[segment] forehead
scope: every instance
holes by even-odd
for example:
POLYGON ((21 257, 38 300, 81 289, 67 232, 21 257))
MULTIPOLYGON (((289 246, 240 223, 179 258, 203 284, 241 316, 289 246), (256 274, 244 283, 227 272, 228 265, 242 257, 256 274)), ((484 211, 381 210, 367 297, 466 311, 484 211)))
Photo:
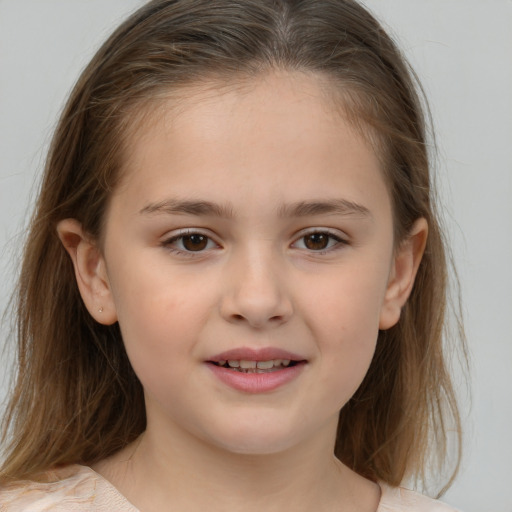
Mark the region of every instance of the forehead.
POLYGON ((227 197, 237 190, 241 183, 250 184, 254 193, 259 190, 276 191, 285 199, 287 186, 293 185, 297 188, 315 186, 310 194, 322 196, 329 194, 336 181, 336 169, 344 170, 345 180, 337 184, 346 188, 350 177, 357 177, 352 184, 353 189, 364 187, 374 180, 382 180, 378 156, 368 142, 345 117, 339 103, 333 100, 332 86, 320 77, 312 74, 276 72, 230 84, 213 82, 207 85, 194 85, 169 94, 167 98, 158 100, 144 114, 128 141, 122 172, 122 186, 131 186, 141 195, 149 192, 149 188, 164 190, 172 184, 173 191, 189 195, 191 184, 199 195, 200 190, 212 194, 212 184, 221 183, 227 197))
POLYGON ((155 124, 168 130, 194 124, 198 120, 206 129, 209 121, 218 127, 220 122, 232 121, 234 126, 241 116, 245 116, 244 122, 254 123, 265 121, 264 117, 271 111, 285 119, 292 113, 296 116, 302 113, 309 117, 308 126, 320 118, 326 121, 339 121, 342 112, 343 102, 336 98, 335 89, 332 83, 321 75, 309 72, 276 70, 252 76, 243 75, 220 78, 214 77, 172 90, 164 90, 147 101, 139 108, 135 107, 133 129, 128 132, 129 148, 133 148, 140 141, 145 144, 155 124))

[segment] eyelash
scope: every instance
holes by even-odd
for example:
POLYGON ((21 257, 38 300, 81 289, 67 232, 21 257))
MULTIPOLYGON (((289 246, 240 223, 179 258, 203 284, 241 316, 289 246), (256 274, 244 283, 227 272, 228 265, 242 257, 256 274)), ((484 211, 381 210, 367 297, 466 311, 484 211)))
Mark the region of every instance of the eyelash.
POLYGON ((205 250, 214 248, 207 246, 212 243, 213 243, 217 249, 219 246, 212 238, 212 237, 204 233, 197 231, 193 231, 189 231, 181 232, 163 241, 162 245, 171 252, 179 255, 189 257, 193 257, 202 254, 205 250), (172 245, 180 241, 182 241, 188 237, 195 237, 193 236, 202 237, 206 240, 206 246, 204 249, 196 251, 188 250, 185 248, 178 248, 172 245))
MULTIPOLYGON (((171 252, 182 256, 191 257, 197 256, 214 247, 207 246, 214 243, 215 248, 221 247, 214 241, 212 237, 199 231, 187 231, 181 232, 163 241, 162 245, 171 252), (205 239, 206 246, 202 249, 195 251, 184 248, 178 248, 173 245, 180 241, 183 242, 188 237, 193 237, 196 236, 205 239)), ((328 246, 325 248, 315 249, 311 249, 307 247, 302 247, 298 249, 308 251, 312 254, 317 254, 322 255, 332 251, 338 250, 343 246, 349 245, 349 242, 338 234, 333 233, 327 229, 318 229, 303 233, 291 245, 291 247, 298 248, 294 247, 298 242, 303 241, 308 237, 316 235, 326 235, 328 246)))
POLYGON ((344 238, 337 233, 336 234, 332 232, 328 229, 315 229, 310 231, 301 233, 301 235, 292 245, 292 247, 300 241, 304 242, 304 240, 308 237, 316 235, 326 235, 328 244, 331 243, 326 248, 316 249, 311 249, 304 247, 299 249, 305 250, 313 254, 323 255, 328 253, 332 251, 336 251, 349 244, 349 242, 344 238))

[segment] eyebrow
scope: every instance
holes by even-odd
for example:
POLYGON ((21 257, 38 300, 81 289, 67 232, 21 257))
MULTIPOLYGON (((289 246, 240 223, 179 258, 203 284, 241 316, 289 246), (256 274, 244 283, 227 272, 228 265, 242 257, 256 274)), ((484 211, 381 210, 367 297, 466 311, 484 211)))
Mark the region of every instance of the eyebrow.
POLYGON ((214 216, 226 218, 233 218, 233 213, 232 208, 228 205, 221 205, 207 201, 183 200, 170 199, 159 202, 150 204, 141 209, 139 213, 144 214, 181 214, 201 216, 214 216))
POLYGON ((306 201, 302 201, 288 205, 283 205, 279 210, 279 215, 285 217, 302 217, 326 214, 351 215, 362 217, 372 217, 370 210, 366 207, 360 204, 344 199, 330 199, 332 200, 306 201))
MULTIPOLYGON (((360 204, 344 199, 333 199, 329 200, 304 201, 283 205, 277 210, 280 217, 301 217, 330 214, 334 214, 347 216, 372 217, 370 210, 366 207, 360 204)), ((197 200, 186 200, 168 199, 155 203, 151 203, 142 208, 139 213, 144 214, 179 214, 201 216, 213 216, 230 219, 234 217, 233 208, 228 204, 219 204, 207 201, 197 200)))

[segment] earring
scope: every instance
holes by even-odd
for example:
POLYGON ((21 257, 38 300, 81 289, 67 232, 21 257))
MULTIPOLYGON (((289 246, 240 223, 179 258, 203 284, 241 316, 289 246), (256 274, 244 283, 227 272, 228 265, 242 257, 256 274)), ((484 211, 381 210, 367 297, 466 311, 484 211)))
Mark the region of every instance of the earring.
POLYGON ((101 307, 98 309, 98 313, 102 313, 104 311, 103 307, 101 307))

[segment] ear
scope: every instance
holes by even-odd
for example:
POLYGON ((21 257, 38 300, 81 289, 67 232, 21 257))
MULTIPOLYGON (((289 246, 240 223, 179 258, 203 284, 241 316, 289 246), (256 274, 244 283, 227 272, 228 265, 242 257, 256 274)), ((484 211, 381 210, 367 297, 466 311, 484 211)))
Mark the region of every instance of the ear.
POLYGON ((428 226, 427 222, 424 218, 420 218, 414 224, 409 234, 396 250, 394 256, 383 304, 381 310, 379 326, 379 330, 385 330, 390 328, 396 324, 400 318, 401 310, 408 298, 412 290, 418 268, 424 252, 428 234, 428 226))
POLYGON ((83 230, 81 225, 76 219, 64 219, 58 223, 57 228, 58 235, 64 247, 71 257, 79 290, 83 300, 91 316, 98 322, 105 325, 109 325, 117 322, 117 315, 106 270, 105 261, 98 247, 83 230))

